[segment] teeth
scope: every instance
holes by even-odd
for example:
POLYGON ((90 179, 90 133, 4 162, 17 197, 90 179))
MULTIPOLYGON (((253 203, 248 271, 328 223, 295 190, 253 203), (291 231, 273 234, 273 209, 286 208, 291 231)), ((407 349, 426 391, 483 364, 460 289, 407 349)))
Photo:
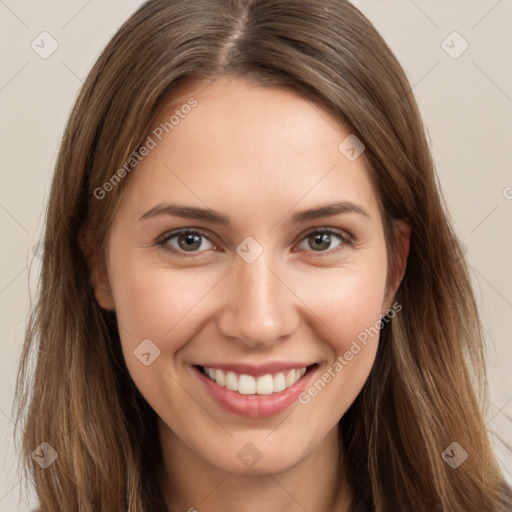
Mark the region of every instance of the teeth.
POLYGON ((228 390, 237 391, 238 391, 238 378, 234 372, 230 371, 226 374, 225 382, 225 386, 228 390))
POLYGON ((269 374, 258 378, 256 384, 256 390, 257 394, 262 395, 268 395, 273 394, 274 390, 273 389, 273 376, 269 374))
POLYGON ((306 372, 306 368, 292 369, 286 373, 280 372, 274 375, 269 374, 258 377, 244 374, 238 375, 232 371, 224 372, 223 370, 204 367, 203 372, 220 386, 232 391, 236 391, 241 394, 246 395, 269 395, 280 392, 296 383, 306 372))
POLYGON ((238 393, 247 395, 251 394, 255 394, 256 390, 256 380, 254 377, 247 375, 240 375, 238 382, 238 393))
POLYGON ((295 382, 296 371, 294 370, 292 370, 287 374, 286 379, 286 386, 289 387, 295 382))
POLYGON ((278 392, 283 390, 286 389, 286 380, 283 372, 280 373, 276 374, 273 378, 273 386, 274 392, 278 392))
POLYGON ((218 369, 216 369, 215 372, 215 379, 218 385, 224 387, 225 385, 225 379, 224 372, 218 369))

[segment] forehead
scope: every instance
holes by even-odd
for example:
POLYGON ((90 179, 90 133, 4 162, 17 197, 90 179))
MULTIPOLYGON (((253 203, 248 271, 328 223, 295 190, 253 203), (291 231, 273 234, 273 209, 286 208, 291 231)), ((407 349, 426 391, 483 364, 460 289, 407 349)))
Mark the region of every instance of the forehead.
POLYGON ((217 211, 228 204, 242 210, 252 204, 263 210, 269 209, 278 214, 300 202, 301 208, 342 200, 349 200, 362 204, 377 217, 378 206, 369 179, 364 154, 354 160, 347 158, 344 141, 353 135, 324 108, 287 88, 265 87, 238 79, 223 77, 216 80, 199 80, 181 84, 170 93, 160 105, 153 128, 149 134, 155 145, 130 174, 127 195, 135 201, 138 211, 152 207, 157 202, 186 198, 187 203, 215 203, 217 211))

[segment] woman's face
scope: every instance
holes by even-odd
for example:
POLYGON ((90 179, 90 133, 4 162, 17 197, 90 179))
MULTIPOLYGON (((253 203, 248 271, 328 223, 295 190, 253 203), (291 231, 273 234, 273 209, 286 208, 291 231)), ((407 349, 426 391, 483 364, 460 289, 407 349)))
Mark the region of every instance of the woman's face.
POLYGON ((387 261, 384 234, 376 198, 369 181, 361 146, 323 109, 289 90, 261 87, 239 80, 221 78, 211 83, 197 82, 181 87, 161 109, 144 156, 126 179, 126 189, 109 233, 106 279, 95 284, 97 301, 106 309, 115 309, 126 363, 133 381, 160 418, 160 426, 201 460, 230 472, 273 472, 290 468, 314 452, 336 429, 338 422, 359 393, 374 363, 378 341, 374 326, 391 305, 394 288, 387 292, 387 261))

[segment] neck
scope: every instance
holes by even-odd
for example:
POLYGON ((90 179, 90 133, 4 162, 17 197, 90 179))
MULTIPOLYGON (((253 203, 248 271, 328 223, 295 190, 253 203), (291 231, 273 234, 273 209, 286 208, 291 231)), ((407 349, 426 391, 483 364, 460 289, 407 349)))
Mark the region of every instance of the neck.
POLYGON ((340 447, 340 438, 337 427, 330 432, 319 447, 293 466, 277 473, 253 474, 246 474, 221 470, 204 459, 182 442, 163 422, 159 419, 159 433, 163 459, 162 464, 158 471, 158 479, 166 505, 169 510, 181 510, 191 512, 217 512, 221 510, 236 510, 240 512, 304 512, 304 510, 314 510, 318 512, 349 512, 353 498, 353 492, 344 462, 343 451, 340 447))

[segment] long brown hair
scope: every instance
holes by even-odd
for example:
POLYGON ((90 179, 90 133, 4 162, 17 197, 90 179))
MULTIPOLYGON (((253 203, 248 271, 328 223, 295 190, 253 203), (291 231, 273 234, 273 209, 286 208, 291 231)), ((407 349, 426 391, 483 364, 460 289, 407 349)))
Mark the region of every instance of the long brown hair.
POLYGON ((404 72, 384 41, 365 17, 345 0, 149 0, 132 15, 112 38, 87 77, 69 119, 55 169, 45 223, 44 250, 37 302, 29 318, 17 384, 18 422, 23 424, 22 460, 28 477, 33 480, 42 512, 155 511, 166 510, 151 471, 160 456, 156 432, 156 415, 134 387, 123 359, 115 313, 103 310, 95 301, 86 255, 102 261, 109 228, 129 175, 99 200, 95 192, 138 150, 146 138, 162 98, 183 80, 230 75, 268 87, 284 86, 325 107, 365 144, 368 170, 383 213, 387 245, 391 263, 395 259, 393 219, 407 219, 412 231, 407 270, 395 297, 404 310, 382 328, 376 362, 362 391, 340 422, 349 469, 356 493, 356 504, 366 502, 378 512, 399 511, 511 511, 512 494, 497 466, 483 419, 486 389, 482 333, 467 267, 443 203, 420 115, 404 72), (30 454, 44 441, 57 451, 58 459, 45 469, 34 463, 30 454), (468 453, 468 458, 454 470, 440 454, 455 441, 468 453))

